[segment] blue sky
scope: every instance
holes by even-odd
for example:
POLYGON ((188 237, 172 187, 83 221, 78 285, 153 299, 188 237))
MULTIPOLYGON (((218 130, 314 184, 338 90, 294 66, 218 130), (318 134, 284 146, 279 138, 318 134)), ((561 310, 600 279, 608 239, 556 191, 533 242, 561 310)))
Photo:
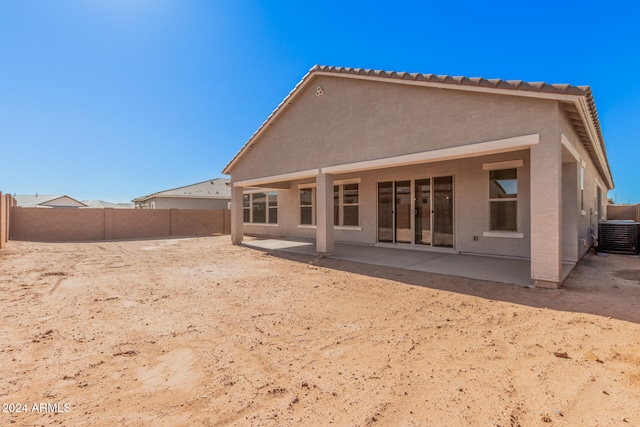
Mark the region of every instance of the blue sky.
POLYGON ((616 187, 609 195, 620 203, 640 203, 640 141, 640 2, 633 0, 613 2, 590 1, 478 2, 408 1, 401 2, 347 1, 300 2, 296 1, 138 0, 0 0, 0 191, 21 194, 66 194, 79 200, 94 199, 120 202, 158 191, 221 176, 221 170, 285 96, 314 64, 587 85, 592 86, 616 187))

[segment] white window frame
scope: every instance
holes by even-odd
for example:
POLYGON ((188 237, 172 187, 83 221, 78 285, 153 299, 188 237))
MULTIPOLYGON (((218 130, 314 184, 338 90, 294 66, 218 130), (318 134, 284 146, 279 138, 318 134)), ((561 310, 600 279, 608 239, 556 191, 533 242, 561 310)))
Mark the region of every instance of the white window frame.
POLYGON ((276 204, 275 208, 278 209, 279 201, 278 202, 279 196, 278 191, 274 191, 259 189, 254 190, 243 191, 243 224, 248 225, 266 226, 277 227, 279 223, 269 223, 269 209, 274 207, 269 205, 269 193, 276 193, 276 204), (265 194, 265 223, 258 223, 254 222, 253 215, 254 210, 253 207, 253 194, 261 193, 265 194), (245 208, 249 210, 249 222, 244 222, 244 212, 245 208), (244 198, 245 194, 249 196, 249 207, 244 207, 244 198))
POLYGON ((316 228, 316 183, 308 183, 306 184, 298 184, 298 223, 297 228, 316 228), (300 199, 300 194, 303 189, 311 189, 312 195, 311 206, 307 205, 302 205, 300 199), (307 208, 311 207, 312 219, 312 224, 301 224, 302 216, 302 207, 307 208))
POLYGON ((483 170, 489 171, 486 182, 490 184, 490 172, 492 171, 499 170, 516 169, 517 191, 517 197, 513 198, 501 198, 499 199, 488 197, 488 228, 490 228, 491 218, 491 202, 501 202, 514 201, 517 203, 516 216, 516 231, 489 231, 483 232, 483 237, 512 238, 524 238, 524 233, 518 232, 519 226, 519 198, 521 182, 519 176, 518 168, 522 168, 525 162, 522 159, 516 160, 488 163, 483 163, 483 170))
MULTIPOLYGON (((336 222, 336 218, 334 218, 334 229, 349 230, 361 230, 360 221, 360 211, 359 206, 361 186, 360 187, 361 180, 359 177, 354 179, 338 180, 334 182, 334 194, 335 192, 335 187, 338 187, 338 201, 339 199, 337 225, 336 222), (358 184, 358 203, 344 204, 344 185, 358 184), (358 225, 344 225, 344 206, 358 206, 358 225)), ((333 199, 333 207, 335 207, 335 196, 333 199)))

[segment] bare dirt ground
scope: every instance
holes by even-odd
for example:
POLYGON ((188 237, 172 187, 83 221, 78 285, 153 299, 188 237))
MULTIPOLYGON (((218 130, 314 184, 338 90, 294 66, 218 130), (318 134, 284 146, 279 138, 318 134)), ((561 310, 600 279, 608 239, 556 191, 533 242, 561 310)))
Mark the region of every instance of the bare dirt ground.
POLYGON ((14 242, 0 252, 0 403, 0 425, 221 426, 233 425, 442 426, 640 426, 640 260, 636 257, 587 255, 561 290, 542 290, 333 260, 265 252, 230 245, 228 236, 197 239, 57 244, 14 242))

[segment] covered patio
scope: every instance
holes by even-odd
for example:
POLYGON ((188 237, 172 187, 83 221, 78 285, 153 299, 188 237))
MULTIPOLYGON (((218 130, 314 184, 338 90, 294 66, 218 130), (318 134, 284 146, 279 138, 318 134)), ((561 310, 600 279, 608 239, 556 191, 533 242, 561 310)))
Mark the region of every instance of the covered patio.
POLYGON ((517 81, 498 81, 317 66, 313 68, 275 110, 222 171, 231 176, 231 237, 234 244, 242 244, 244 234, 279 239, 310 239, 304 245, 285 244, 286 249, 363 262, 393 262, 390 266, 546 288, 558 289, 571 268, 589 250, 597 233, 598 221, 604 218, 606 192, 614 187, 590 88, 517 81))
MULTIPOLYGON (((528 287, 534 287, 534 282, 531 276, 531 264, 529 260, 466 254, 435 252, 399 248, 394 248, 344 243, 336 243, 333 253, 327 256, 330 258, 361 263, 418 271, 448 275, 504 283, 528 287)), ((317 256, 315 240, 299 239, 264 239, 260 238, 253 240, 247 240, 242 243, 246 246, 260 250, 271 251, 278 251, 317 256)), ((574 267, 573 263, 563 263, 562 268, 562 281, 566 278, 574 267)))

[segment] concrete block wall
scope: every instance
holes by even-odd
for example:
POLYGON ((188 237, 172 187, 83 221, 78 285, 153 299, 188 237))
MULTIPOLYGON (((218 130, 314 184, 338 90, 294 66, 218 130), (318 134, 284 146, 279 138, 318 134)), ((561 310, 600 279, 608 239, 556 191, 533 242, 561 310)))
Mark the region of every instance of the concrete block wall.
POLYGON ((3 194, 0 191, 0 249, 5 245, 7 241, 6 224, 7 219, 5 215, 6 211, 6 200, 3 194))
POLYGON ((82 211, 71 208, 30 208, 14 207, 12 211, 11 240, 38 241, 54 242, 59 241, 73 241, 104 240, 104 209, 87 209, 82 211))
POLYGON ((230 233, 230 210, 193 210, 171 209, 139 210, 107 209, 73 209, 63 208, 57 209, 12 207, 11 240, 56 242, 69 241, 89 241, 196 236, 230 233))
POLYGON ((9 239, 10 231, 10 219, 11 209, 15 204, 15 200, 11 195, 7 194, 5 195, 0 191, 0 248, 5 247, 9 239))
POLYGON ((113 222, 113 239, 159 238, 164 237, 171 236, 171 211, 166 209, 148 210, 129 209, 114 211, 113 222))
POLYGON ((607 212, 606 216, 608 220, 632 220, 640 223, 640 204, 636 205, 607 205, 607 212))
POLYGON ((187 236, 211 234, 211 230, 219 230, 218 233, 226 234, 230 234, 230 210, 226 209, 222 210, 187 210, 171 209, 172 224, 171 231, 173 235, 187 236))

